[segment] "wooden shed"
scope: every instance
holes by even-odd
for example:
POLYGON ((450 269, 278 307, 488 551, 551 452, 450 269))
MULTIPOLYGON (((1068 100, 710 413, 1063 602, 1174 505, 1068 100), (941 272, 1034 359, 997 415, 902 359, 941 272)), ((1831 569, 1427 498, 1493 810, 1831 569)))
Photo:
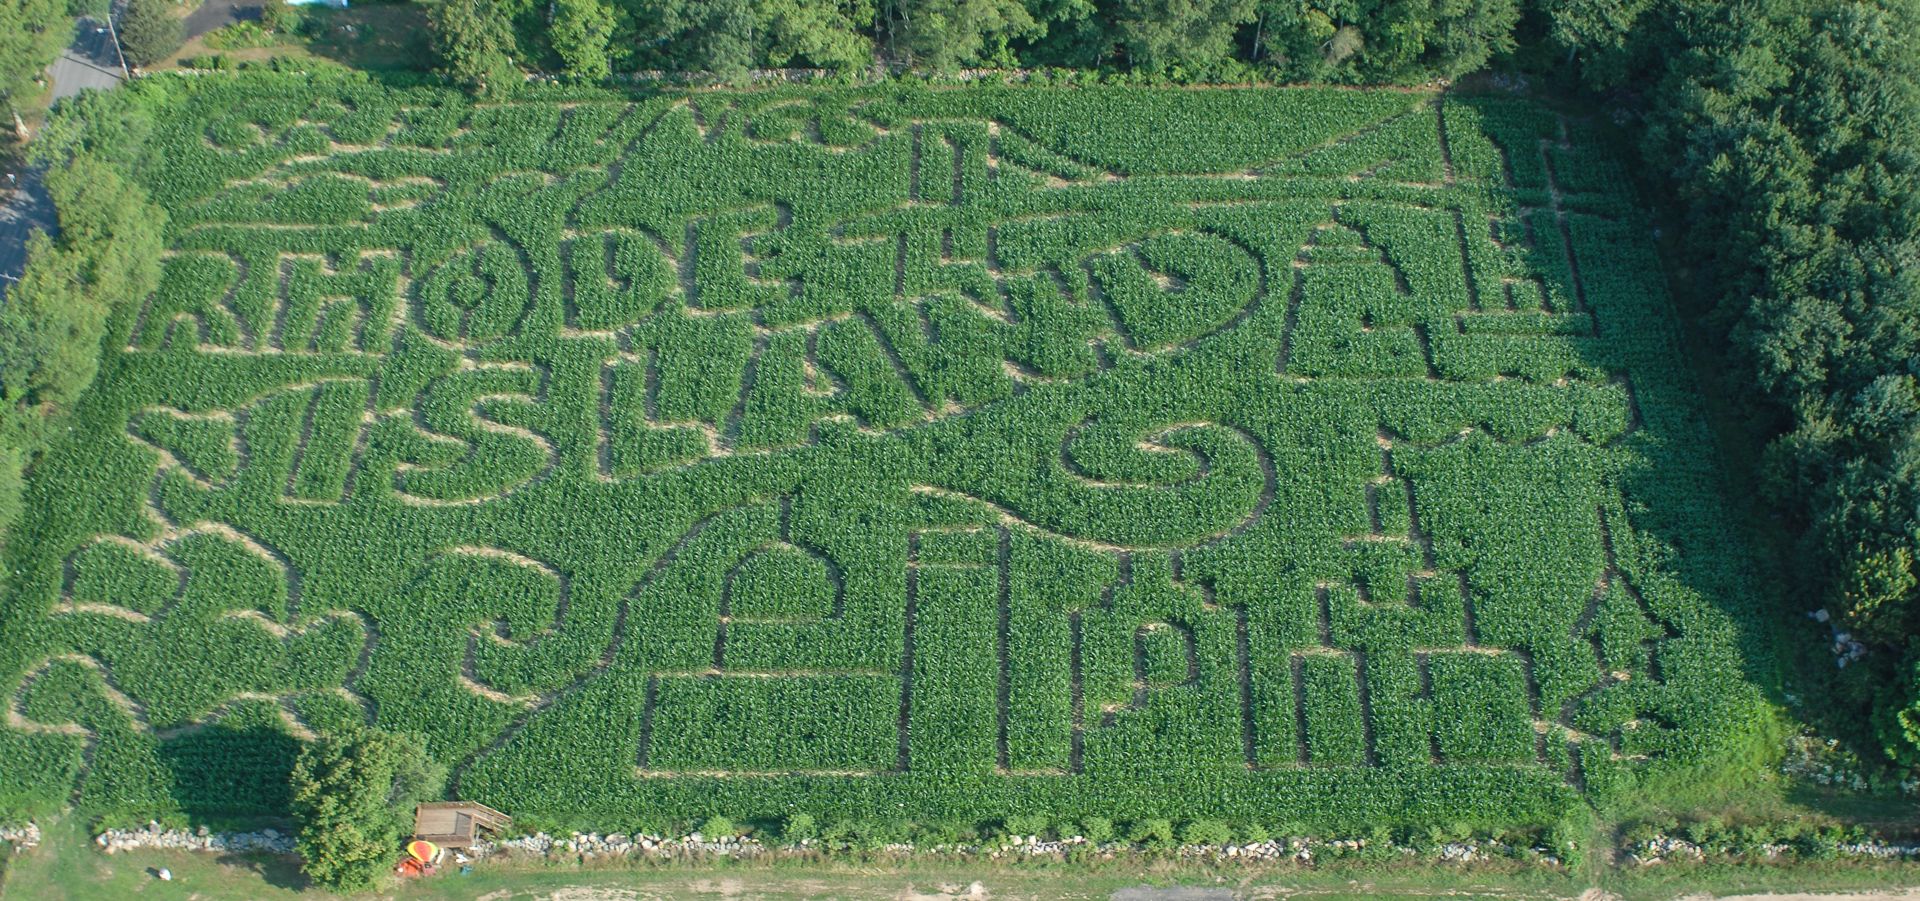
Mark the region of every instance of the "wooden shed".
POLYGON ((428 841, 445 848, 461 849, 472 847, 481 830, 497 833, 504 831, 511 825, 511 817, 482 804, 465 801, 424 803, 416 808, 414 839, 428 841))

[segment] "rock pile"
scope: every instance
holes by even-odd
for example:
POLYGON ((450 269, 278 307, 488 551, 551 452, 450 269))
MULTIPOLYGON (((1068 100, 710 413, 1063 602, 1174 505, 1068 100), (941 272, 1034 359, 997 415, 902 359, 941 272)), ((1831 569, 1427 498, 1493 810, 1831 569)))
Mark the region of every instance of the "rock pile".
MULTIPOLYGON (((663 858, 709 856, 746 858, 770 854, 806 854, 820 851, 818 843, 808 839, 795 844, 769 844, 753 838, 701 836, 698 832, 680 839, 641 833, 572 833, 562 838, 540 832, 493 842, 481 842, 465 852, 470 857, 506 856, 585 860, 642 857, 663 858)), ((1050 840, 1030 835, 1012 835, 996 843, 919 846, 912 843, 891 843, 878 850, 890 853, 920 853, 996 859, 1026 857, 1063 857, 1081 848, 1106 859, 1142 852, 1141 846, 1123 841, 1095 842, 1079 835, 1050 840)), ((1216 845, 1180 845, 1173 852, 1184 858, 1223 861, 1277 861, 1312 862, 1318 853, 1353 853, 1369 846, 1365 840, 1330 840, 1295 838, 1216 845)), ((1447 862, 1466 863, 1519 855, 1523 851, 1505 843, 1468 841, 1447 844, 1436 849, 1424 850, 1398 845, 1390 846, 1392 853, 1405 857, 1432 857, 1447 862)), ((1553 866, 1560 861, 1536 848, 1540 860, 1553 866)))
POLYGON ((247 832, 211 832, 205 825, 191 831, 180 829, 165 829, 152 820, 143 829, 108 829, 96 836, 95 843, 107 854, 137 849, 164 849, 198 851, 291 853, 294 849, 294 838, 271 828, 247 832))
POLYGON ((1870 857, 1882 859, 1911 858, 1920 857, 1920 844, 1903 844, 1874 841, 1858 843, 1840 843, 1837 850, 1844 855, 1870 857))
POLYGON ((41 833, 37 825, 28 821, 25 825, 17 826, 0 825, 0 841, 11 842, 21 850, 30 849, 37 846, 41 839, 41 833))
MULTIPOLYGON (((1638 866, 1652 866, 1675 861, 1691 862, 1703 860, 1712 855, 1707 849, 1687 840, 1670 836, 1658 836, 1635 845, 1627 854, 1629 862, 1638 866)), ((1840 843, 1833 847, 1839 856, 1884 859, 1920 858, 1920 844, 1905 844, 1876 841, 1840 843)), ((1776 842, 1760 845, 1753 851, 1740 854, 1727 854, 1719 856, 1742 856, 1774 859, 1794 852, 1794 845, 1776 842)))
POLYGON ((641 856, 667 858, 703 855, 729 857, 751 857, 777 850, 755 839, 729 836, 707 837, 696 832, 680 839, 641 833, 573 833, 561 839, 540 831, 529 835, 493 842, 480 842, 466 852, 471 857, 485 857, 497 854, 534 857, 578 857, 583 859, 618 858, 641 856))
MULTIPOLYGON (((732 857, 749 858, 764 855, 810 855, 824 849, 817 841, 805 840, 793 844, 769 843, 750 837, 689 835, 677 838, 645 833, 571 833, 563 837, 539 832, 496 841, 483 841, 459 854, 462 861, 493 856, 588 861, 599 859, 732 857)), ((292 853, 294 837, 271 828, 248 832, 211 832, 204 825, 193 830, 166 829, 151 821, 142 829, 109 829, 96 836, 95 843, 107 854, 137 849, 165 849, 194 851, 292 853)), ((1079 835, 1048 840, 1035 835, 1013 835, 987 843, 920 846, 910 843, 888 844, 879 850, 901 854, 918 853, 985 858, 1054 857, 1090 852, 1104 859, 1143 852, 1141 846, 1125 841, 1095 842, 1079 835)), ((1179 845, 1172 852, 1183 858, 1222 861, 1288 861, 1310 863, 1320 856, 1346 856, 1369 848, 1367 840, 1289 838, 1224 844, 1179 845)), ((1496 841, 1461 841, 1426 849, 1396 844, 1384 846, 1385 853, 1408 858, 1427 858, 1453 864, 1508 858, 1529 858, 1554 866, 1560 862, 1544 848, 1527 849, 1496 841)), ((1700 861, 1716 854, 1686 839, 1660 835, 1628 848, 1627 859, 1635 865, 1648 866, 1674 861, 1700 861)), ((1834 849, 1841 856, 1886 859, 1920 858, 1920 845, 1870 841, 1838 844, 1834 849)), ((41 842, 40 828, 31 822, 16 826, 0 826, 0 839, 25 850, 41 842)), ((1794 845, 1770 842, 1750 854, 1770 859, 1794 853, 1794 845)))

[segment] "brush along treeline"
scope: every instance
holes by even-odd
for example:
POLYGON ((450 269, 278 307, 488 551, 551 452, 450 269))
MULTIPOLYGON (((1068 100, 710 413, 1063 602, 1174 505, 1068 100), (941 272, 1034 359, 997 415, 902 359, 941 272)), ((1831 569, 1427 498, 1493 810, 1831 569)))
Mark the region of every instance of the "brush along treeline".
POLYGON ((462 798, 580 826, 785 817, 979 822, 1011 814, 1369 828, 1384 823, 1542 824, 1729 754, 1755 712, 1744 565, 1676 350, 1664 284, 1617 168, 1579 130, 1519 102, 1416 93, 1280 90, 865 89, 628 97, 581 91, 480 106, 438 90, 222 76, 135 88, 160 114, 130 169, 170 217, 160 286, 111 322, 108 349, 72 432, 31 473, 28 512, 8 545, 0 663, 16 713, 0 739, 31 770, 8 769, 0 796, 10 811, 44 810, 70 796, 106 819, 269 811, 298 741, 361 721, 421 735, 462 798), (180 770, 225 759, 224 782, 180 770))

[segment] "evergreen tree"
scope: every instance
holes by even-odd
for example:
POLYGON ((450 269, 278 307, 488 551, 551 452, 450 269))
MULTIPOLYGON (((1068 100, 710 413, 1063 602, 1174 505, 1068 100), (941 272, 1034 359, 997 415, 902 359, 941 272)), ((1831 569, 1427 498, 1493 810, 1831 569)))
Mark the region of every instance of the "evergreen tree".
POLYGON ((437 792, 444 773, 431 763, 417 738, 370 728, 344 735, 324 737, 304 748, 290 775, 290 795, 296 824, 296 847, 303 860, 303 869, 316 883, 338 892, 370 891, 394 861, 411 824, 410 817, 414 805, 437 792))
POLYGON ((168 0, 130 0, 118 23, 118 34, 122 49, 128 63, 134 66, 148 66, 163 60, 179 49, 185 41, 182 20, 173 14, 172 5, 168 0))

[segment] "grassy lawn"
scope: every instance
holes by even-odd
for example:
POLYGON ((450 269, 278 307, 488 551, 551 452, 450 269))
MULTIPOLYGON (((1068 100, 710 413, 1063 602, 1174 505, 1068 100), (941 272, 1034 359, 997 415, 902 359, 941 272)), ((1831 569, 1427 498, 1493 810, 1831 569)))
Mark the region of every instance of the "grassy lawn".
MULTIPOLYGON (((976 881, 995 899, 1103 899, 1126 887, 1174 885, 1227 888, 1252 899, 1303 894, 1324 898, 1358 897, 1548 898, 1577 896, 1581 887, 1565 876, 1543 870, 1483 871, 1373 865, 1365 867, 1240 866, 1217 868, 1165 860, 1076 864, 1033 862, 1015 864, 932 861, 789 860, 780 862, 670 863, 564 866, 507 863, 481 864, 465 877, 453 871, 438 877, 396 884, 383 896, 398 899, 450 899, 484 897, 494 900, 570 898, 576 901, 653 898, 780 899, 823 898, 869 899, 964 897, 976 881)), ((93 849, 83 828, 70 819, 47 828, 47 841, 30 853, 14 857, 0 897, 41 901, 100 898, 183 899, 322 899, 336 896, 308 887, 292 859, 263 855, 224 855, 153 851, 105 855, 93 849), (163 866, 173 872, 172 882, 160 882, 154 874, 163 866)))
POLYGON ((367 5, 341 10, 320 7, 310 10, 308 32, 317 36, 308 42, 307 49, 314 54, 359 69, 384 71, 428 68, 433 59, 422 7, 410 4, 367 5))

